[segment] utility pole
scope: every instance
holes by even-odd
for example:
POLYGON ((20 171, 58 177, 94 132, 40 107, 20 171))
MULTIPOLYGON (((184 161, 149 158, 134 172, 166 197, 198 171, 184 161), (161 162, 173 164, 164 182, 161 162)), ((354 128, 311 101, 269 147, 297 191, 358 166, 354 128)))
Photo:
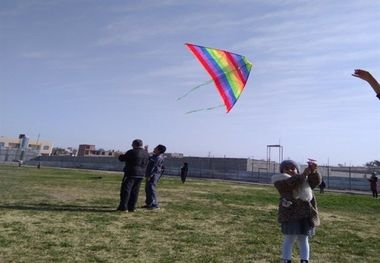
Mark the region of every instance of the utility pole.
POLYGON ((37 139, 36 144, 38 152, 38 156, 40 154, 41 148, 40 146, 39 148, 39 144, 40 134, 39 132, 37 139))

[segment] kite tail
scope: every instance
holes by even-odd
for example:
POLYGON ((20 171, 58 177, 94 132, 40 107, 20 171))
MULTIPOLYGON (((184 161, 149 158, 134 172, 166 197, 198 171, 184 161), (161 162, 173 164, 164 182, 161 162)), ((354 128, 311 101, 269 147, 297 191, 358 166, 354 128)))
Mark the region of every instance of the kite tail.
POLYGON ((224 105, 222 104, 217 106, 211 107, 198 109, 189 111, 184 114, 189 114, 197 112, 209 110, 213 110, 221 107, 224 107, 224 105))
POLYGON ((188 91, 188 92, 181 96, 176 99, 179 100, 180 100, 185 97, 189 94, 196 90, 197 89, 203 86, 205 86, 213 82, 213 80, 209 80, 209 81, 203 83, 197 86, 196 86, 188 91))

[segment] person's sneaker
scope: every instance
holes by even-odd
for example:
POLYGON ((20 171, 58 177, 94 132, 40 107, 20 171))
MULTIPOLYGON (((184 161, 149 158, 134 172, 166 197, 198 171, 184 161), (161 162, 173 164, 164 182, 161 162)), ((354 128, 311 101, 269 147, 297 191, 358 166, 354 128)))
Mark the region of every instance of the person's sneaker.
POLYGON ((147 205, 145 205, 141 207, 141 208, 147 209, 151 207, 147 205))
POLYGON ((124 209, 117 208, 116 211, 119 212, 128 212, 126 211, 128 210, 124 209))
POLYGON ((161 208, 157 206, 151 206, 153 207, 149 207, 148 210, 158 210, 161 208))

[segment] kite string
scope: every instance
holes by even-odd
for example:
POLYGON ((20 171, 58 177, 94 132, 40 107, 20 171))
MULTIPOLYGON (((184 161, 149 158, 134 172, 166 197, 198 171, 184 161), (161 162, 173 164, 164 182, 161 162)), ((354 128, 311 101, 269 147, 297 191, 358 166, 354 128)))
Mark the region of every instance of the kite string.
MULTIPOLYGON (((179 100, 180 100, 185 97, 189 94, 201 87, 209 84, 214 82, 214 80, 210 79, 212 80, 210 80, 199 85, 194 87, 191 89, 186 93, 178 98, 176 99, 179 100)), ((217 76, 215 77, 218 78, 222 76, 222 75, 226 75, 239 70, 245 67, 247 67, 247 64, 244 64, 243 66, 236 68, 238 69, 233 69, 224 73, 220 74, 217 76)), ((221 70, 225 71, 223 70, 227 68, 227 67, 221 70)))
POLYGON ((205 86, 213 82, 213 80, 209 80, 209 81, 203 83, 199 85, 194 87, 191 89, 186 93, 178 98, 176 99, 179 100, 180 100, 185 97, 189 94, 196 90, 197 89, 203 86, 205 86))
POLYGON ((189 111, 184 114, 189 114, 197 112, 209 110, 213 110, 221 107, 224 107, 224 104, 222 104, 217 106, 211 107, 198 109, 189 111))

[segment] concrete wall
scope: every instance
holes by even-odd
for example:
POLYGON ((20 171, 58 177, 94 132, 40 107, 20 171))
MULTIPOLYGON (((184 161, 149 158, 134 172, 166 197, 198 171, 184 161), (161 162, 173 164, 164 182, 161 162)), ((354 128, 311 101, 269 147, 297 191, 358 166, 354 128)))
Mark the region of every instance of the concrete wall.
MULTIPOLYGON (((189 166, 188 177, 203 178, 208 178, 263 183, 270 184, 273 172, 267 172, 265 169, 261 169, 266 162, 258 162, 258 167, 252 166, 252 162, 248 164, 247 159, 237 158, 213 158, 191 157, 185 157, 183 158, 166 158, 165 163, 165 175, 172 176, 179 176, 181 168, 184 162, 188 162, 189 166), (248 167, 254 168, 247 172, 248 167)), ((40 156, 26 163, 30 165, 37 165, 39 162, 43 166, 88 169, 118 171, 122 172, 124 164, 115 157, 83 157, 61 156, 40 156)), ((319 170, 327 185, 327 188, 346 190, 354 190, 369 191, 369 183, 364 174, 358 173, 350 173, 339 171, 333 171, 330 167, 320 166, 319 170)), ((302 171, 306 166, 301 166, 302 171)))
MULTIPOLYGON (((123 163, 119 161, 116 157, 84 157, 62 156, 40 156, 28 162, 28 164, 37 165, 39 161, 42 165, 49 166, 78 168, 93 169, 106 170, 121 171, 123 167, 123 163)), ((165 163, 165 167, 179 170, 185 161, 189 164, 189 170, 193 168, 199 171, 207 170, 224 171, 222 172, 235 171, 246 171, 246 159, 230 158, 212 158, 190 157, 186 157, 182 158, 166 158, 165 163)))
POLYGON ((24 150, 12 148, 0 148, 0 162, 11 162, 20 160, 27 161, 37 157, 39 153, 39 151, 38 150, 26 149, 24 150))
POLYGON ((41 166, 56 167, 71 168, 88 169, 100 170, 117 171, 122 171, 124 166, 122 162, 118 161, 117 157, 86 157, 64 156, 39 156, 27 162, 28 165, 36 165, 40 162, 41 166))
MULTIPOLYGON (((194 169, 189 169, 188 176, 198 178, 207 178, 229 180, 252 182, 268 184, 271 184, 271 178, 275 173, 260 172, 238 171, 231 171, 227 172, 211 170, 201 169, 194 169)), ((320 170, 320 174, 325 181, 328 189, 334 189, 352 191, 369 191, 369 183, 367 179, 363 177, 350 177, 346 174, 345 176, 340 175, 338 176, 329 174, 326 167, 322 167, 320 170)), ((177 168, 167 167, 165 174, 167 175, 176 176, 180 176, 180 170, 177 168)))
POLYGON ((247 159, 239 158, 214 158, 192 157, 185 157, 181 158, 165 158, 165 166, 169 168, 173 168, 177 167, 178 168, 182 167, 184 162, 187 162, 190 170, 193 169, 204 170, 208 170, 225 171, 223 172, 232 171, 247 171, 247 159))

